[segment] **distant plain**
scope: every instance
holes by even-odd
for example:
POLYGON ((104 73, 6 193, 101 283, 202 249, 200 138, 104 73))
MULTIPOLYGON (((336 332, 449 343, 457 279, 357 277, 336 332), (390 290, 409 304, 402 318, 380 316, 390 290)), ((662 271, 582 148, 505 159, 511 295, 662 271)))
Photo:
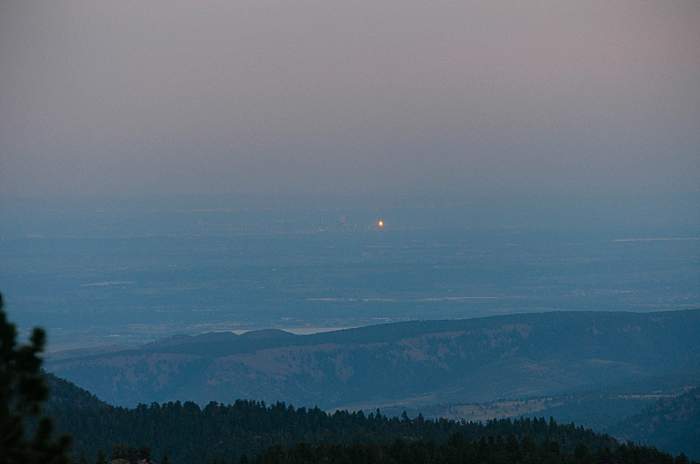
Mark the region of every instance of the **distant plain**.
POLYGON ((539 206, 534 202, 489 208, 480 204, 451 205, 409 202, 369 208, 343 204, 310 207, 270 205, 246 206, 219 199, 209 202, 166 201, 161 204, 115 203, 71 209, 33 204, 5 213, 7 220, 0 229, 0 280, 12 316, 24 330, 33 324, 49 328, 51 351, 139 344, 178 333, 194 334, 210 331, 240 331, 272 327, 304 333, 402 320, 467 318, 501 314, 561 310, 662 311, 700 307, 700 237, 692 201, 666 209, 673 222, 667 221, 658 204, 648 206, 653 215, 644 215, 645 201, 620 211, 609 205, 581 211, 559 205, 539 206), (384 231, 373 225, 379 217, 387 221, 384 231))

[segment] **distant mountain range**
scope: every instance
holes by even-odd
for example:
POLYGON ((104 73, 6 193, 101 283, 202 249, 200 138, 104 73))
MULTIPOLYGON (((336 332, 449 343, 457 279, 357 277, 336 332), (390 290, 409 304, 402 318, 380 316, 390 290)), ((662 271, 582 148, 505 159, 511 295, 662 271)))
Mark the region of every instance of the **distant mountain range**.
POLYGON ((567 394, 622 386, 652 388, 661 379, 680 379, 675 384, 692 383, 700 377, 700 310, 652 313, 600 312, 549 312, 462 320, 422 321, 387 324, 309 335, 295 335, 279 330, 266 330, 237 335, 230 333, 210 333, 197 336, 178 336, 130 350, 48 360, 47 369, 85 388, 110 403, 120 405, 180 400, 229 402, 241 398, 271 401, 281 400, 296 404, 317 405, 323 408, 419 407, 438 404, 493 401, 498 399, 567 394))

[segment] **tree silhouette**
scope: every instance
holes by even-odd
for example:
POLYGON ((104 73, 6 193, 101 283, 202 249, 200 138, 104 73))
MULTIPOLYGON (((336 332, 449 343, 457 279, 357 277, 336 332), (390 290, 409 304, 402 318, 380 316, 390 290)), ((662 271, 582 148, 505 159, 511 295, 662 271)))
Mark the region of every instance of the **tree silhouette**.
POLYGON ((0 293, 0 455, 5 464, 69 464, 68 451, 70 441, 68 437, 52 438, 53 428, 50 419, 41 416, 41 404, 48 398, 48 389, 43 378, 41 368, 42 360, 39 354, 43 352, 45 341, 45 331, 36 327, 32 332, 29 344, 17 345, 17 330, 14 324, 8 321, 4 308, 3 297, 0 293))

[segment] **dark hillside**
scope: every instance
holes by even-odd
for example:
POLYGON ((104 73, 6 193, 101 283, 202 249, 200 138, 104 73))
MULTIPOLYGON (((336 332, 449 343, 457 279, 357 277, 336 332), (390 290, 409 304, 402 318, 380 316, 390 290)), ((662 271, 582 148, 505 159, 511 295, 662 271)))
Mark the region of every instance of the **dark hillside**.
POLYGON ((565 312, 514 315, 476 319, 396 323, 303 336, 277 331, 264 331, 241 335, 222 333, 174 337, 133 350, 50 360, 47 369, 88 389, 113 404, 130 406, 156 401, 191 400, 203 405, 210 401, 231 402, 239 397, 317 405, 323 408, 371 409, 389 404, 410 408, 440 403, 481 402, 507 398, 560 394, 634 384, 646 384, 656 378, 700 377, 700 310, 653 313, 565 312))
POLYGON ((484 424, 461 422, 443 419, 427 420, 420 416, 415 418, 390 418, 380 414, 340 411, 330 414, 315 408, 296 408, 280 403, 270 405, 248 401, 237 401, 231 405, 209 404, 204 409, 191 402, 144 405, 131 409, 108 406, 69 382, 49 376, 53 394, 48 407, 60 431, 72 435, 74 456, 86 455, 91 460, 101 451, 108 453, 117 446, 120 450, 149 448, 151 456, 159 458, 167 454, 173 463, 208 462, 238 462, 245 455, 255 462, 276 463, 299 462, 374 462, 378 463, 419 462, 505 463, 520 455, 522 462, 600 463, 673 463, 673 457, 653 449, 621 446, 609 436, 571 425, 560 425, 551 420, 537 419, 495 420, 484 424))
POLYGON ((633 440, 640 443, 649 444, 673 452, 683 452, 695 459, 700 459, 700 388, 695 388, 682 395, 671 399, 664 399, 649 407, 641 413, 626 419, 613 428, 611 432, 622 439, 633 440))

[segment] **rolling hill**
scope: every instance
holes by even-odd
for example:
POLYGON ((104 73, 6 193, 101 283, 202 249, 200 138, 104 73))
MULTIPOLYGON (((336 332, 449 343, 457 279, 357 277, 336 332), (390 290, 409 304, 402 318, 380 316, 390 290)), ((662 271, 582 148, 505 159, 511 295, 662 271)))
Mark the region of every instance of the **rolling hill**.
POLYGON ((323 408, 371 408, 397 404, 417 407, 439 403, 482 402, 506 398, 560 394, 625 385, 646 385, 662 377, 700 377, 700 310, 651 313, 593 312, 556 312, 503 316, 475 319, 395 323, 302 336, 271 330, 243 334, 219 333, 173 337, 132 350, 50 360, 46 369, 83 387, 112 404, 129 406, 156 401, 190 400, 203 404, 209 401, 229 402, 239 398, 317 405, 323 408))
POLYGON ((650 444, 665 450, 678 453, 683 452, 695 460, 700 459, 700 388, 695 388, 675 398, 663 399, 639 413, 623 420, 611 429, 611 433, 622 439, 632 440, 638 443, 650 444))

